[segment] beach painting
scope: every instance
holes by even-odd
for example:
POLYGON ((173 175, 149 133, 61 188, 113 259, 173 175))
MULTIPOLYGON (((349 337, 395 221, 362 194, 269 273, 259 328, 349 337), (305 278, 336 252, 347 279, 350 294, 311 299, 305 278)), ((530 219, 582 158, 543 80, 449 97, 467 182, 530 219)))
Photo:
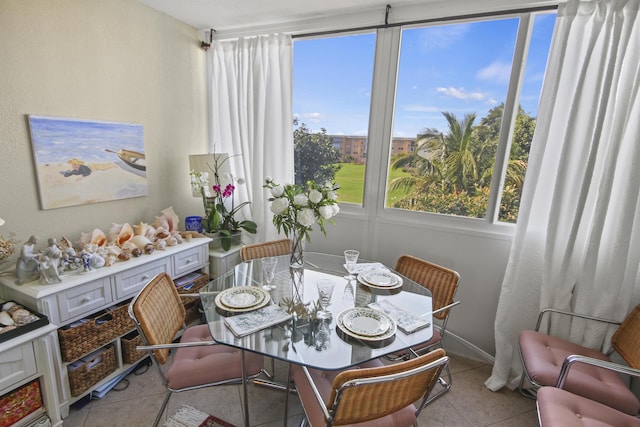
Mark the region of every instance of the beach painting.
POLYGON ((143 129, 141 124, 118 123, 44 116, 28 115, 29 123, 42 210, 144 196, 148 195, 143 129))

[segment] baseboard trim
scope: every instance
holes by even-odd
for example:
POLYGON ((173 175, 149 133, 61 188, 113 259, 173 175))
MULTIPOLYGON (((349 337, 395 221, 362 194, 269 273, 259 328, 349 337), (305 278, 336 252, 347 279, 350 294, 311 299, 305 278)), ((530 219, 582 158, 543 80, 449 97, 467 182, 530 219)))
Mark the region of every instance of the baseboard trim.
MULTIPOLYGON (((456 334, 456 333, 451 331, 447 329, 444 339, 445 342, 450 339, 455 340, 457 343, 462 345, 470 353, 463 353, 453 350, 450 352, 461 356, 474 358, 483 360, 491 364, 495 363, 495 358, 491 355, 477 346, 456 334)), ((443 346, 447 349, 446 345, 443 346)))

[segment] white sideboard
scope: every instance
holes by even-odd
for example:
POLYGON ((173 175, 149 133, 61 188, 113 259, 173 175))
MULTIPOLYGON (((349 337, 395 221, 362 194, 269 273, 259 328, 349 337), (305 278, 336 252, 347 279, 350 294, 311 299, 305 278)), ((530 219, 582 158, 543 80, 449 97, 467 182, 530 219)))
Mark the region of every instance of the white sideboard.
POLYGON ((49 324, 6 341, 0 343, 0 396, 7 394, 36 379, 40 379, 40 388, 43 400, 43 406, 48 415, 53 427, 62 426, 62 418, 58 398, 57 383, 55 375, 56 369, 52 363, 50 355, 59 352, 55 325, 49 324))
MULTIPOLYGON (((136 295, 151 278, 162 272, 170 274, 174 279, 195 271, 208 272, 210 238, 198 238, 166 249, 101 268, 85 272, 76 272, 63 276, 61 284, 42 285, 37 281, 16 285, 14 276, 0 277, 0 294, 4 300, 13 300, 46 315, 53 326, 60 328, 97 313, 104 309, 129 300, 136 295)), ((130 367, 122 361, 122 344, 119 337, 101 347, 115 346, 117 370, 78 396, 71 396, 69 382, 68 367, 72 361, 63 363, 59 348, 58 335, 54 333, 55 342, 50 344, 51 362, 57 379, 55 399, 59 402, 63 419, 68 415, 70 405, 92 391, 97 387, 113 379, 130 367)))

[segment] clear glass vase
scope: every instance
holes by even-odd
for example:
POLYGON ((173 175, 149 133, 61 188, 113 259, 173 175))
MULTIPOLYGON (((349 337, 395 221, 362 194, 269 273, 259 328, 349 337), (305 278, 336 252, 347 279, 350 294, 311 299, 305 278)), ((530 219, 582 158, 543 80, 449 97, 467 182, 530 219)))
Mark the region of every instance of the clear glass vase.
POLYGON ((303 268, 304 264, 304 257, 305 235, 299 229, 294 229, 290 237, 291 241, 290 267, 294 268, 303 268))

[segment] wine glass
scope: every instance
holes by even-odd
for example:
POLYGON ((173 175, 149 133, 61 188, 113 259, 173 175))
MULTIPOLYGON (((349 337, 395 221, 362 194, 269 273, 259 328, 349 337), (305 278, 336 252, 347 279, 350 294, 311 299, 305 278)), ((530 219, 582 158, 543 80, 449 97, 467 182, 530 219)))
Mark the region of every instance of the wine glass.
POLYGON ((355 250, 344 250, 345 263, 345 267, 349 274, 350 275, 344 276, 345 279, 352 280, 356 278, 355 274, 354 276, 357 261, 359 256, 359 251, 355 250))
POLYGON ((269 291, 273 290, 277 287, 271 283, 275 276, 275 272, 278 259, 275 257, 266 257, 261 259, 262 268, 263 276, 263 282, 262 289, 269 291))
POLYGON ((329 319, 333 316, 330 311, 326 309, 330 305, 332 294, 334 289, 335 283, 333 280, 327 279, 322 279, 316 282, 319 298, 319 303, 321 310, 317 311, 316 317, 319 319, 329 319))

